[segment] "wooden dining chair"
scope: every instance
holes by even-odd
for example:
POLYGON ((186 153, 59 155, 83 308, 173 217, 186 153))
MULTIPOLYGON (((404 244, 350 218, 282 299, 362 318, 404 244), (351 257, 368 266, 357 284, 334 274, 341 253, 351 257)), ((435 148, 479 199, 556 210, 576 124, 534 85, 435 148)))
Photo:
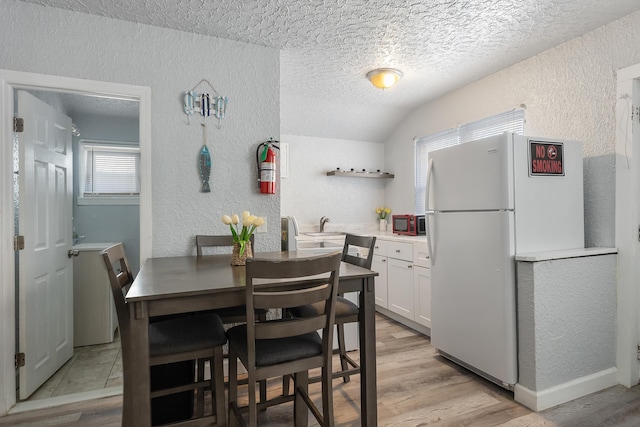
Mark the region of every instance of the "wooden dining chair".
MULTIPOLYGON (((196 235, 196 252, 198 257, 202 257, 204 252, 203 249, 208 248, 217 248, 228 247, 232 248, 234 243, 233 236, 229 234, 230 235, 196 235)), ((225 325, 240 323, 246 322, 245 310, 244 306, 238 306, 232 307, 217 309, 214 312, 219 315, 225 325)), ((251 235, 250 240, 252 248, 254 247, 254 239, 255 235, 251 235)), ((259 311, 259 315, 266 318, 266 311, 259 311)))
MULTIPOLYGON (((230 233, 229 235, 196 235, 196 250, 197 256, 203 256, 203 248, 228 247, 233 247, 234 242, 233 237, 230 233)), ((254 240, 255 236, 253 233, 250 237, 251 246, 254 248, 254 240)))
POLYGON ((293 400, 295 426, 305 425, 308 418, 307 406, 321 426, 334 426, 331 367, 332 359, 333 328, 341 255, 337 252, 316 257, 287 259, 276 261, 272 260, 248 259, 246 266, 246 306, 247 324, 234 327, 228 331, 230 353, 229 380, 229 410, 230 422, 239 420, 244 424, 243 413, 248 412, 248 426, 256 427, 258 409, 293 400), (258 405, 255 394, 257 381, 287 375, 294 375, 294 392, 292 397, 279 396, 258 405), (286 308, 311 303, 321 304, 324 308, 313 317, 259 321, 254 314, 254 309, 286 308), (308 370, 321 367, 322 387, 322 413, 308 397, 308 370), (248 371, 248 406, 238 407, 237 358, 248 371), (270 280, 270 285, 256 286, 263 279, 270 280), (322 329, 322 337, 317 331, 322 329))
MULTIPOLYGON (((190 384, 152 390, 151 395, 152 399, 192 390, 196 392, 196 406, 194 418, 176 423, 182 426, 198 426, 211 425, 214 415, 218 426, 226 426, 227 420, 224 389, 222 346, 226 343, 226 336, 221 319, 215 314, 189 314, 173 316, 156 321, 150 320, 149 329, 149 359, 148 368, 180 362, 210 360, 211 380, 204 381, 204 369, 199 369, 190 384), (204 389, 210 389, 212 397, 212 415, 204 416, 204 389)), ((121 338, 123 366, 123 401, 128 402, 135 391, 136 385, 131 382, 132 369, 131 364, 132 355, 141 343, 133 342, 130 332, 130 309, 124 298, 134 280, 122 244, 116 244, 104 250, 102 254, 108 274, 117 314, 121 338)), ((123 419, 127 418, 125 411, 136 410, 125 403, 123 407, 123 419)))
MULTIPOLYGON (((350 381, 350 375, 360 373, 360 366, 346 351, 344 327, 345 324, 359 321, 359 309, 356 304, 339 294, 336 303, 336 311, 335 318, 338 346, 334 352, 340 355, 341 370, 333 373, 333 378, 342 378, 345 383, 350 381)), ((365 236, 350 234, 346 234, 342 255, 342 261, 365 268, 370 269, 372 263, 376 236, 365 236), (367 256, 361 256, 364 251, 367 256)), ((288 310, 290 316, 304 318, 314 316, 323 308, 316 303, 294 307, 288 310)), ((290 376, 283 379, 283 394, 288 396, 290 376)), ((310 378, 310 383, 320 381, 319 377, 310 378)))
MULTIPOLYGON (((208 248, 219 248, 228 247, 232 248, 234 244, 233 235, 196 235, 196 252, 198 257, 205 256, 203 249, 208 248)), ((244 305, 214 309, 212 312, 218 314, 222 320, 223 324, 227 326, 237 324, 246 323, 246 313, 244 305)), ((266 400, 267 390, 266 381, 260 381, 260 391, 261 401, 266 400)), ((260 320, 266 320, 267 314, 267 310, 256 309, 256 313, 260 320)), ((254 248, 254 240, 255 234, 250 236, 251 247, 254 248)), ((225 353, 224 357, 229 356, 225 353)))

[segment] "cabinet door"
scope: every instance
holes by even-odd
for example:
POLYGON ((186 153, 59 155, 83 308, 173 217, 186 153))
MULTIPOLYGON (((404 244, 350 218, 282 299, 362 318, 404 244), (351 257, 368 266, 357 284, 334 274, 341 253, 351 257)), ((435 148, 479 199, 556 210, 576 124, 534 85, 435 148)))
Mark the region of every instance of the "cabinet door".
POLYGON ((388 271, 388 309, 409 319, 414 321, 414 292, 412 262, 405 261, 392 258, 388 258, 388 271))
POLYGON ((420 267, 414 266, 413 270, 414 284, 414 297, 415 321, 418 323, 431 328, 431 272, 429 268, 420 267))
POLYGON ((375 277, 375 304, 384 308, 388 308, 388 286, 387 263, 387 258, 379 255, 374 255, 372 261, 371 270, 378 272, 379 275, 375 277))
POLYGON ((374 247, 374 254, 386 257, 387 255, 387 241, 380 239, 376 239, 376 241, 374 247))
POLYGON ((413 261, 413 244, 404 242, 389 241, 387 244, 387 256, 391 258, 399 259, 407 261, 413 261))

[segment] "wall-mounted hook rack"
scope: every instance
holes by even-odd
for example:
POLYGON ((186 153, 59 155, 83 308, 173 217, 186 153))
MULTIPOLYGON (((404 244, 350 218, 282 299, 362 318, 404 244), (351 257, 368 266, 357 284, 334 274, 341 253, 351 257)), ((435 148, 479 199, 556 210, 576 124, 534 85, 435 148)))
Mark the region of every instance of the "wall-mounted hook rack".
POLYGON ((221 128, 221 120, 226 117, 228 102, 227 96, 221 96, 211 83, 207 79, 203 79, 190 90, 185 91, 183 98, 184 102, 183 106, 183 110, 187 117, 187 124, 190 124, 190 118, 197 110, 200 114, 203 120, 212 115, 218 119, 217 129, 221 128), (202 93, 198 94, 196 91, 201 84, 207 84, 215 96, 213 96, 209 93, 202 93))

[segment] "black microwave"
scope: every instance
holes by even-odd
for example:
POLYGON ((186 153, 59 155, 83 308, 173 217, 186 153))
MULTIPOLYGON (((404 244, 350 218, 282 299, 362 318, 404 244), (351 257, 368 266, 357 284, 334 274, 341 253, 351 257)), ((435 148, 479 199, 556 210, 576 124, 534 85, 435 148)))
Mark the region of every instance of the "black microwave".
POLYGON ((404 215, 392 215, 392 221, 393 233, 397 234, 406 235, 418 235, 425 234, 426 230, 425 215, 414 215, 406 214, 404 215))

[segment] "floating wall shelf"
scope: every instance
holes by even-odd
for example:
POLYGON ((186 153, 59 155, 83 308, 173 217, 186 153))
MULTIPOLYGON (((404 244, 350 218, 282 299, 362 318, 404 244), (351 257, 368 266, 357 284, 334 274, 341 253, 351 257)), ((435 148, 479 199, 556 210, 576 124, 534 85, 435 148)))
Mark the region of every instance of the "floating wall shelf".
POLYGON ((369 172, 343 171, 335 170, 327 172, 327 176, 335 176, 352 177, 371 178, 386 179, 390 178, 394 178, 394 175, 389 173, 383 172, 369 172))

